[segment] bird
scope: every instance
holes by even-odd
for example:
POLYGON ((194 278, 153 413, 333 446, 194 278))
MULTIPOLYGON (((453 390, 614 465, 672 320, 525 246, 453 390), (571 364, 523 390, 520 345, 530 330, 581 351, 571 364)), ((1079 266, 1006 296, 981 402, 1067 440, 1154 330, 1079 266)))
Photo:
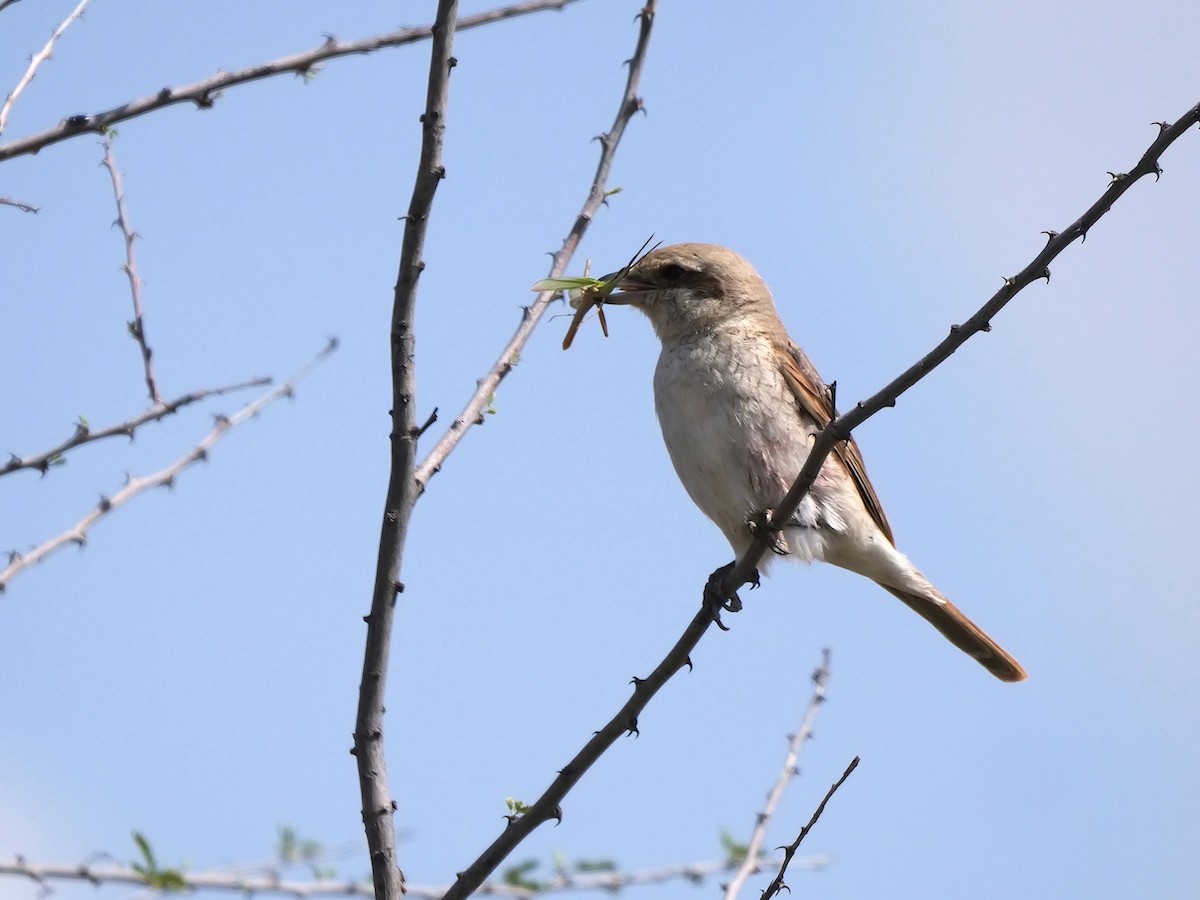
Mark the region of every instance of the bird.
MULTIPOLYGON (((655 409, 666 447, 678 477, 693 502, 720 529, 740 559, 772 509, 781 501, 807 458, 816 434, 836 416, 832 394, 803 350, 788 335, 767 285, 748 261, 733 250, 715 244, 683 243, 656 248, 632 265, 603 279, 616 284, 603 303, 635 307, 647 316, 662 345, 653 378, 655 409)), ((773 534, 775 553, 807 562, 823 561, 871 579, 915 611, 951 642, 1004 682, 1022 682, 1028 676, 1019 662, 953 604, 896 548, 893 533, 856 442, 850 438, 836 445, 795 514, 773 534)))

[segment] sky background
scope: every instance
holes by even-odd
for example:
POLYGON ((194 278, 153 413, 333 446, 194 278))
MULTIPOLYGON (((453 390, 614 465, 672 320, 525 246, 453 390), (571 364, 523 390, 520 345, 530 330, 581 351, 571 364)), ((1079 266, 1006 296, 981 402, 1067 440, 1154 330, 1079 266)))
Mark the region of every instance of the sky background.
MULTIPOLYGON (((1194 898, 1199 895, 1200 610, 1195 587, 1200 134, 1191 130, 1163 157, 1163 180, 1138 183, 1089 234, 941 369, 856 432, 903 551, 1030 670, 1025 685, 999 684, 878 587, 834 569, 778 565, 724 634, 712 632, 640 719, 641 737, 621 740, 567 798, 562 826, 540 828, 512 859, 610 858, 629 870, 721 857, 720 830, 746 838, 806 705, 821 647, 833 648, 829 698, 767 843, 789 842, 853 755, 863 759, 803 847, 835 858, 825 871, 790 875, 795 894, 829 899, 954 897, 1194 898)), ((161 861, 200 871, 271 858, 280 824, 331 846, 361 842, 358 786, 349 750, 388 461, 388 323, 401 231, 416 164, 429 49, 425 43, 331 62, 310 82, 289 76, 230 90, 207 112, 180 105, 119 126, 116 146, 145 285, 146 328, 165 395, 296 369, 335 334, 342 349, 283 402, 228 436, 202 465, 102 522, 83 552, 69 550, 18 576, 0 599, 0 856, 71 864, 99 851, 132 860, 131 829, 147 834, 161 861)), ((1200 101, 1200 5, 1148 0, 1136 12, 1110 2, 666 3, 659 12, 641 91, 648 113, 631 122, 609 185, 623 189, 597 217, 571 270, 617 268, 646 239, 726 243, 750 259, 773 288, 782 318, 848 407, 912 363, 1041 250, 1043 229, 1065 229, 1151 143, 1156 128, 1200 101)), ((565 316, 542 322, 482 427, 469 435, 419 501, 406 550, 385 728, 403 866, 412 884, 445 884, 499 833, 506 796, 531 802, 655 664, 691 618, 706 574, 729 559, 729 547, 678 486, 654 420, 650 381, 658 344, 637 313, 611 309, 607 341, 590 322, 564 354, 565 316)), ((579 209, 622 88, 639 3, 584 0, 566 9, 463 33, 456 40, 443 181, 432 216, 417 311, 418 418, 439 407, 441 433, 495 359, 579 209)), ((0 206, 0 451, 28 455, 58 443, 81 414, 97 426, 127 419, 146 405, 110 188, 97 137, 87 135, 0 166, 0 194, 42 207, 36 217, 0 206)), ((431 19, 434 2, 95 2, 16 105, 2 142, 231 68, 431 19)), ((26 549, 63 530, 131 473, 152 473, 185 452, 241 400, 224 397, 121 440, 81 448, 43 479, 27 471, 0 479, 0 548, 26 549)), ((74 0, 26 0, 0 12, 0 95, 8 91, 74 0)), ((712 882, 636 889, 636 896, 717 897, 712 882)), ((362 848, 332 865, 349 878, 370 870, 362 848)), ((0 878, 2 900, 36 897, 35 884, 0 878)), ((58 897, 97 896, 90 886, 58 885, 58 897)))

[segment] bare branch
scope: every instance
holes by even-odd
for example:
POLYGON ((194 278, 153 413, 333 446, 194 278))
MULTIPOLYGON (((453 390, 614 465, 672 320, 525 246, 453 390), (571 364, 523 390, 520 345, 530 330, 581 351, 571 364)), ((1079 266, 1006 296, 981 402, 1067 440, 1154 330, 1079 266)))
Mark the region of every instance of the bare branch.
POLYGON ((113 188, 117 214, 115 224, 121 231, 125 245, 126 260, 123 268, 129 280, 134 314, 134 319, 128 323, 128 330, 140 348, 143 364, 145 381, 151 403, 160 406, 163 401, 156 384, 152 363, 152 351, 146 340, 141 292, 142 281, 137 269, 134 248, 135 240, 138 236, 130 226, 125 201, 122 178, 112 153, 112 138, 106 138, 102 143, 104 154, 102 164, 109 172, 113 188))
MULTIPOLYGON (((553 893, 604 890, 615 892, 624 887, 682 880, 694 883, 729 870, 731 865, 722 861, 704 861, 625 872, 619 871, 581 875, 557 874, 537 890, 499 882, 487 882, 478 893, 521 900, 553 893)), ((372 897, 372 883, 328 879, 316 881, 289 881, 272 874, 255 877, 220 872, 194 873, 181 872, 184 890, 224 890, 246 895, 281 895, 299 898, 330 897, 372 897)), ((63 865, 35 865, 20 857, 10 860, 0 860, 0 875, 27 877, 48 890, 50 881, 86 881, 96 886, 111 884, 147 885, 146 877, 130 868, 121 866, 63 865)), ((406 897, 421 900, 439 900, 445 892, 446 886, 409 885, 406 897)), ((792 866, 816 871, 827 867, 831 860, 827 854, 792 861, 792 866)), ((763 861, 777 866, 781 860, 763 861)))
MULTIPOLYGON (((354 54, 368 54, 384 48, 406 45, 430 37, 431 25, 397 30, 387 34, 351 42, 342 42, 330 37, 316 49, 231 72, 221 72, 210 78, 176 89, 165 87, 153 95, 127 102, 102 112, 91 115, 70 115, 52 129, 0 146, 0 161, 19 156, 36 153, 47 146, 88 133, 102 134, 114 125, 178 103, 193 103, 200 109, 211 108, 221 91, 239 85, 288 73, 304 75, 312 72, 318 64, 327 60, 354 54)), ((457 24, 460 31, 507 19, 543 11, 560 9, 577 0, 528 0, 464 18, 457 24)))
MULTIPOLYGON (((82 17, 83 11, 91 0, 80 0, 79 4, 57 28, 40 52, 31 57, 30 64, 25 73, 14 88, 7 96, 3 106, 0 106, 0 134, 2 134, 7 125, 8 118, 17 99, 34 78, 39 67, 50 58, 55 43, 75 20, 82 17)), ((16 0, 7 0, 0 8, 1 10, 16 0)))
POLYGON ((0 477, 22 469, 36 470, 45 475, 52 466, 62 462, 62 455, 76 447, 117 436, 133 438, 137 428, 149 422, 161 420, 182 408, 210 397, 271 384, 271 378, 256 378, 238 384, 194 391, 170 401, 157 404, 140 414, 115 425, 94 431, 84 420, 77 422, 72 436, 51 449, 35 455, 24 457, 12 455, 8 462, 0 466, 0 477))
MULTIPOLYGON (((1015 276, 1004 278, 1002 287, 973 315, 961 325, 952 325, 948 335, 931 351, 877 392, 828 424, 816 437, 808 458, 787 494, 771 514, 771 525, 788 521, 812 486, 826 458, 836 444, 848 438, 853 430, 882 409, 894 406, 897 398, 936 368, 976 333, 989 331, 991 320, 1025 287, 1037 280, 1050 277, 1049 263, 1077 239, 1084 239, 1089 230, 1109 211, 1114 203, 1140 178, 1153 173, 1156 182, 1163 172, 1158 161, 1164 151, 1188 129, 1200 122, 1200 104, 1196 104, 1173 124, 1156 122, 1160 134, 1128 173, 1108 173, 1112 179, 1101 197, 1063 232, 1047 231, 1048 241, 1040 253, 1015 276)), ((724 597, 733 598, 738 587, 751 582, 758 563, 772 541, 773 527, 762 528, 747 552, 730 568, 716 570, 710 579, 710 588, 724 597)))
MULTIPOLYGON (((548 278, 560 277, 566 269, 589 225, 605 200, 608 175, 627 124, 634 114, 644 107, 637 93, 658 0, 649 0, 639 15, 640 29, 634 53, 628 64, 629 69, 624 92, 612 127, 598 138, 601 145, 600 159, 586 199, 560 249, 553 254, 548 278)), ((489 372, 477 382, 477 388, 458 417, 454 420, 432 450, 417 467, 414 475, 421 491, 472 426, 483 424, 483 411, 502 380, 508 375, 532 333, 558 292, 548 291, 539 294, 532 305, 524 309, 521 322, 489 372)))
POLYGON ((13 199, 8 197, 0 197, 0 205, 5 205, 14 207, 24 212, 37 214, 40 210, 40 207, 36 207, 13 199))
POLYGON ((456 63, 452 53, 458 8, 457 0, 439 0, 432 36, 432 45, 425 110, 421 117, 422 142, 412 194, 405 222, 390 328, 392 396, 391 463, 370 612, 368 616, 363 667, 352 752, 356 757, 362 801, 362 815, 370 855, 376 900, 399 900, 405 891, 404 876, 398 865, 393 817, 396 804, 390 795, 383 738, 384 703, 396 596, 403 588, 400 579, 402 556, 413 507, 419 495, 413 476, 419 430, 416 422, 413 324, 419 278, 424 267, 423 250, 435 192, 445 173, 442 161, 450 72, 456 63))
POLYGON ((295 384, 336 349, 336 341, 331 340, 321 352, 283 384, 245 406, 232 417, 218 416, 212 429, 193 449, 170 465, 156 473, 142 478, 128 476, 125 485, 111 497, 102 497, 97 506, 67 531, 43 543, 24 555, 14 551, 9 553, 9 564, 0 573, 0 593, 4 592, 12 578, 65 546, 72 544, 83 546, 92 527, 115 510, 151 488, 172 485, 176 476, 185 469, 200 461, 207 459, 208 452, 227 432, 253 417, 280 398, 293 395, 295 384))
POLYGON ((824 704, 829 673, 830 651, 826 648, 822 653, 821 663, 812 676, 814 687, 807 709, 800 727, 790 739, 784 766, 778 778, 768 794, 765 808, 757 815, 755 826, 743 862, 726 887, 725 900, 735 900, 749 876, 761 870, 761 861, 759 857, 769 824, 788 785, 798 773, 796 762, 800 748, 811 738, 813 725, 818 709, 824 704))
POLYGON ((762 900, 766 900, 778 894, 781 888, 785 887, 783 879, 788 867, 801 843, 814 826, 824 810, 828 802, 859 764, 860 758, 855 756, 842 775, 830 788, 814 812, 809 821, 801 830, 795 841, 783 848, 785 856, 779 872, 774 880, 762 894, 762 900))

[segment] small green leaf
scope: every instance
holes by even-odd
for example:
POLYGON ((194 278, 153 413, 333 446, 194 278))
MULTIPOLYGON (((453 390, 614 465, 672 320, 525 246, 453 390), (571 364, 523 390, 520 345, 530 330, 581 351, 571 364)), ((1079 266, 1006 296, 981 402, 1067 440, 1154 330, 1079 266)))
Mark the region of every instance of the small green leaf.
POLYGON ((531 807, 523 802, 510 797, 505 800, 505 802, 510 814, 519 816, 528 813, 531 807))
POLYGON ((135 830, 132 834, 133 839, 139 850, 142 856, 145 866, 152 870, 156 868, 156 862, 151 848, 147 839, 139 832, 135 830))
POLYGON ((739 863, 746 858, 749 850, 749 845, 739 842, 726 830, 722 830, 719 836, 720 842, 726 854, 726 861, 731 864, 739 863))

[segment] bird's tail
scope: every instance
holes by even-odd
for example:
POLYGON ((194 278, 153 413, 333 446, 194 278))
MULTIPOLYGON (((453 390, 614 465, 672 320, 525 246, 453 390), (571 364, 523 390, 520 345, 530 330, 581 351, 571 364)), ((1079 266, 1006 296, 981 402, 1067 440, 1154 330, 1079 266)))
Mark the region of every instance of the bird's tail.
POLYGON ((975 659, 997 678, 1007 682, 1018 682, 1027 679, 1027 673, 1016 660, 946 598, 930 586, 920 594, 879 583, 886 589, 929 622, 954 645, 975 659))

